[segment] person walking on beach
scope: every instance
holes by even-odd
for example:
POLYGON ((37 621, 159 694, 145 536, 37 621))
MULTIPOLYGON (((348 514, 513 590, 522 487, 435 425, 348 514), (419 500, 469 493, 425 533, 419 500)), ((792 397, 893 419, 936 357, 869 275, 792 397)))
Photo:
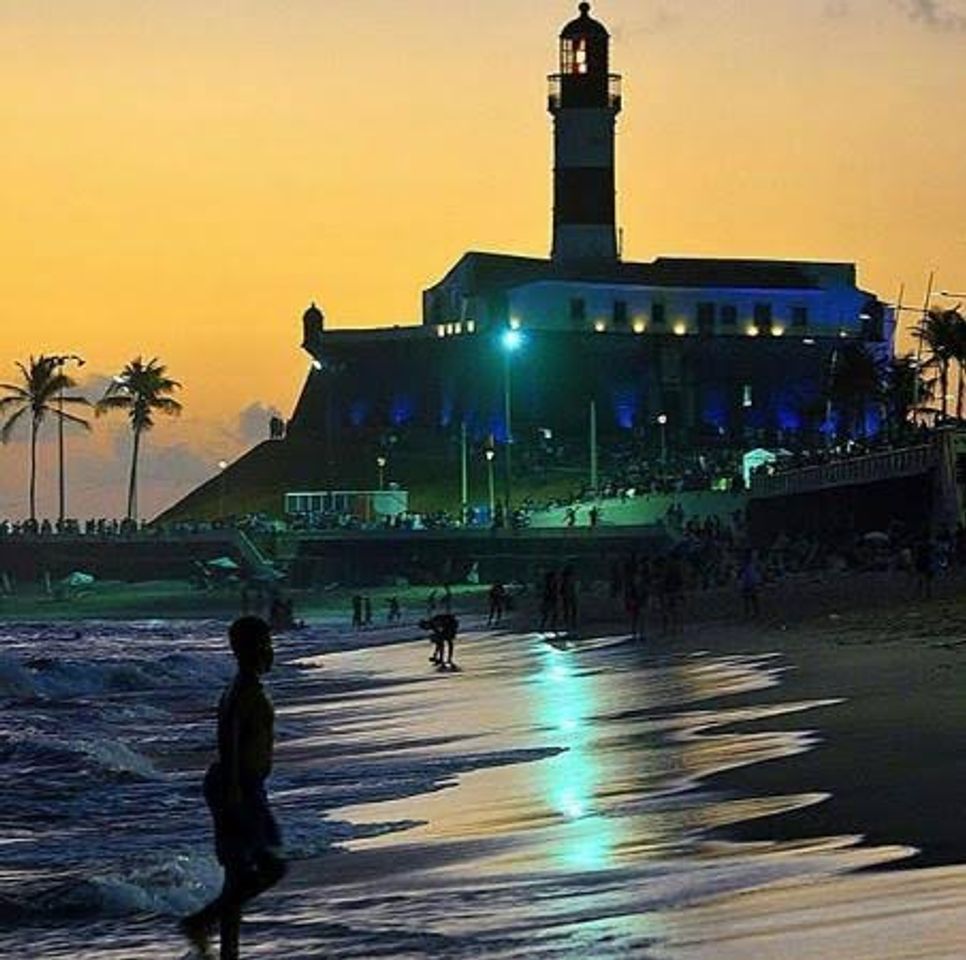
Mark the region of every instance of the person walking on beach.
POLYGON ((366 596, 363 599, 363 625, 369 628, 372 624, 372 605, 370 597, 366 596))
POLYGON ((273 654, 269 625, 259 617, 245 616, 235 621, 229 629, 230 646, 238 662, 238 671, 219 701, 217 730, 218 758, 208 769, 204 782, 204 796, 214 819, 216 855, 224 870, 224 885, 219 897, 180 923, 181 930, 201 957, 213 957, 208 940, 215 926, 220 926, 220 960, 238 960, 242 905, 276 884, 285 875, 285 864, 280 855, 281 835, 268 805, 265 782, 271 771, 274 739, 274 708, 259 679, 272 668, 273 654))
POLYGON ((363 601, 361 595, 355 595, 352 599, 352 628, 356 630, 361 629, 363 624, 363 601))
POLYGON ((916 594, 918 598, 931 599, 932 595, 932 587, 936 571, 936 553, 933 543, 928 537, 924 537, 916 545, 914 557, 914 564, 916 575, 916 594))
POLYGON ((665 633, 678 634, 682 632, 683 626, 683 616, 684 584, 683 571, 680 559, 675 556, 671 556, 666 559, 663 570, 662 594, 663 598, 664 629, 665 633))
POLYGON ((418 623, 421 629, 430 631, 432 640, 434 644, 434 652, 429 661, 442 666, 456 667, 453 660, 454 650, 454 642, 458 632, 459 622, 455 616, 449 613, 441 613, 418 623))
POLYGON ((749 550, 739 574, 739 579, 743 601, 744 614, 746 618, 757 619, 759 615, 759 591, 762 580, 761 570, 758 565, 756 551, 749 550))
POLYGON ((646 558, 642 558, 639 564, 629 572, 625 581, 625 609, 629 620, 632 640, 645 640, 647 606, 649 601, 650 577, 650 570, 646 558))
POLYGON ((488 595, 488 613, 487 626, 497 625, 501 622, 505 609, 506 593, 505 588, 502 582, 498 581, 491 586, 488 595))
POLYGON ((572 564, 567 564, 561 573, 559 590, 565 629, 569 631, 576 630, 578 613, 576 572, 572 564))
POLYGON ((559 612, 559 584, 557 572, 551 569, 547 571, 544 578, 540 610, 541 614, 540 627, 541 632, 546 631, 548 627, 556 632, 559 612))
POLYGON ((388 601, 388 605, 387 622, 391 624, 399 622, 401 618, 401 612, 399 600, 396 596, 391 596, 388 601))

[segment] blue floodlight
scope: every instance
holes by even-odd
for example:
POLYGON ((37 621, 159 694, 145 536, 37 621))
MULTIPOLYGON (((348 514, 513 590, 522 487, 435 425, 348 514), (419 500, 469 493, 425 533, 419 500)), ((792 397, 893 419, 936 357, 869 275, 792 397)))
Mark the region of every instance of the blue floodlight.
POLYGON ((501 340, 503 349, 509 352, 514 352, 519 349, 523 342, 523 336, 519 330, 513 329, 508 329, 503 334, 501 340))

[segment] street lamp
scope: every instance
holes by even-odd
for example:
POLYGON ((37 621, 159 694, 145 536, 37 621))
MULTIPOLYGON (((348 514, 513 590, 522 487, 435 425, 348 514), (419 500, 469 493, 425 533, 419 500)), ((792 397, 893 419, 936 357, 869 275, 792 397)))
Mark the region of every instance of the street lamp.
MULTIPOLYGON (((64 391, 62 385, 58 393, 58 467, 59 489, 59 506, 58 515, 59 523, 62 527, 65 520, 66 512, 65 467, 64 442, 64 391)), ((53 367, 62 373, 62 368, 69 362, 75 363, 79 368, 84 366, 85 360, 77 354, 61 354, 50 358, 53 367)))
POLYGON ((667 456, 667 446, 666 429, 668 421, 668 416, 664 413, 657 415, 657 422, 660 428, 661 454, 661 460, 662 464, 666 464, 667 456))
POLYGON ((504 360, 503 372, 504 398, 504 411, 506 434, 505 457, 505 505, 508 516, 511 508, 511 492, 512 474, 511 451, 513 442, 512 421, 511 386, 511 356, 520 349, 524 340, 523 335, 516 327, 511 327, 504 332, 501 338, 504 360))
POLYGON ((491 448, 485 449, 485 457, 487 462, 488 478, 489 507, 490 521, 492 524, 495 514, 495 506, 496 508, 495 498, 494 463, 495 451, 491 448))
POLYGON ((380 491, 384 490, 385 474, 385 469, 387 465, 387 458, 383 454, 376 457, 376 463, 378 470, 378 488, 380 491))

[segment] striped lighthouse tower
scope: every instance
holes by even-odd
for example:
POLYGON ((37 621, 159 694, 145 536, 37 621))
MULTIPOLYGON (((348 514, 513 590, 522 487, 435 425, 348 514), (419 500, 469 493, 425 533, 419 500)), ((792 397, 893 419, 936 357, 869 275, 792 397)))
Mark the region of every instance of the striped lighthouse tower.
POLYGON ((549 109, 554 118, 554 213, 552 259, 556 262, 587 262, 615 261, 618 257, 615 217, 615 123, 621 108, 620 77, 609 73, 609 34, 603 25, 590 17, 590 3, 579 3, 579 17, 564 27, 560 37, 560 72, 550 76, 549 109))

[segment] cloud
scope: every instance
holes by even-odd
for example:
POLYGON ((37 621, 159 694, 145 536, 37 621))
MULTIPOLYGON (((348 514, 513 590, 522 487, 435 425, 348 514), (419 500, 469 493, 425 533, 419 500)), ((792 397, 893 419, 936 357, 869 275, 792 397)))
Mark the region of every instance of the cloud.
POLYGON ((966 3, 962 0, 894 0, 900 8, 914 21, 934 30, 942 31, 961 30, 966 29, 966 3))
POLYGON ((680 14, 672 11, 664 6, 657 6, 642 17, 631 20, 623 20, 615 22, 610 28, 613 39, 617 42, 625 41, 636 35, 653 35, 665 32, 675 27, 681 20, 680 14))
POLYGON ((238 414, 235 433, 238 440, 247 446, 268 438, 269 432, 269 422, 272 417, 282 417, 281 412, 273 406, 256 401, 245 408, 238 414))

